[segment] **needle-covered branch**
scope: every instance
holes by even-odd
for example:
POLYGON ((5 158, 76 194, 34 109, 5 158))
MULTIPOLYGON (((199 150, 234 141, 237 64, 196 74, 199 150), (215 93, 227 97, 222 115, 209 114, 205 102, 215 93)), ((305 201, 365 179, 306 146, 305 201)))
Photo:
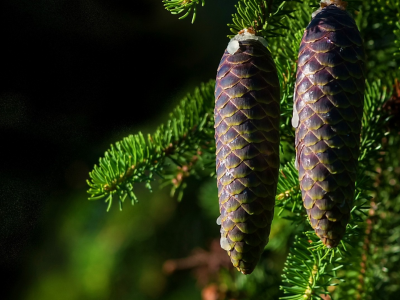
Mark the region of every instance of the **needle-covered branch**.
POLYGON ((282 21, 287 18, 293 18, 290 14, 294 11, 291 9, 285 9, 287 2, 303 2, 300 0, 290 0, 286 1, 280 0, 240 0, 236 6, 237 10, 237 13, 233 14, 232 24, 228 24, 232 33, 235 35, 240 31, 246 28, 253 28, 257 36, 272 37, 282 35, 281 29, 289 29, 282 21))
POLYGON ((178 18, 183 19, 190 15, 192 12, 192 23, 194 23, 196 17, 197 11, 197 5, 201 3, 201 6, 204 6, 205 2, 205 0, 163 0, 164 6, 165 8, 173 14, 180 14, 182 15, 178 18))
POLYGON ((112 146, 99 161, 99 165, 95 165, 88 182, 90 188, 88 192, 91 196, 88 200, 106 199, 110 207, 114 195, 118 197, 121 206, 126 198, 130 198, 133 205, 136 200, 132 185, 139 182, 145 182, 147 187, 151 189, 150 183, 153 179, 154 175, 167 176, 172 173, 164 173, 166 158, 181 167, 190 163, 193 156, 198 155, 198 148, 205 148, 205 151, 213 151, 209 144, 213 137, 213 121, 212 114, 214 81, 210 82, 195 90, 193 94, 187 96, 170 115, 169 121, 157 129, 154 134, 145 136, 141 133, 129 136, 112 146))
POLYGON ((302 223, 306 220, 306 216, 303 207, 301 196, 300 187, 297 174, 297 170, 295 169, 294 162, 292 161, 281 167, 280 171, 278 184, 277 188, 276 203, 276 207, 280 208, 278 211, 278 215, 282 215, 285 211, 291 214, 283 216, 283 217, 292 221, 297 224, 302 223))
POLYGON ((295 237, 295 241, 286 261, 284 269, 283 282, 288 285, 280 286, 286 296, 279 299, 291 299, 295 300, 306 299, 321 299, 322 295, 330 294, 327 288, 337 285, 340 280, 337 275, 337 271, 343 267, 342 256, 343 255, 339 249, 326 249, 314 232, 310 231, 295 237))

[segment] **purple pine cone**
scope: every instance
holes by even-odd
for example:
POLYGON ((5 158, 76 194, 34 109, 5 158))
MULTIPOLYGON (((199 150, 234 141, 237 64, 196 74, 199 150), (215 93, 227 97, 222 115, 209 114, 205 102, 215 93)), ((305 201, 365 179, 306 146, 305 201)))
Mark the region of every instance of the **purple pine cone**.
POLYGON ((297 76, 295 90, 295 99, 293 125, 297 127, 295 144, 297 154, 296 161, 299 172, 299 178, 303 201, 312 226, 316 233, 327 247, 336 247, 344 235, 350 216, 354 194, 359 152, 360 136, 365 84, 364 65, 365 58, 362 40, 354 20, 350 14, 334 5, 330 5, 322 9, 311 21, 307 27, 303 36, 299 52, 297 76))
POLYGON ((221 215, 216 222, 221 225, 221 247, 227 251, 234 266, 244 274, 250 274, 254 269, 268 241, 273 217, 279 166, 279 125, 280 107, 279 103, 280 91, 276 68, 269 51, 261 42, 255 39, 239 40, 237 49, 232 55, 226 50, 221 60, 217 73, 215 95, 215 111, 216 166, 217 172, 219 202, 221 215))

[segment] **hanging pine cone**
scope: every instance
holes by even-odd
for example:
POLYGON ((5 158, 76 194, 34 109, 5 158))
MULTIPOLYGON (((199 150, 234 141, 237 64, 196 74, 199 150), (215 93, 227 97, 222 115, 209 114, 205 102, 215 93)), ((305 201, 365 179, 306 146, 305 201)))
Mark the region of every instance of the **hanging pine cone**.
POLYGON ((216 165, 217 173, 219 202, 221 215, 217 221, 221 228, 221 247, 227 251, 234 266, 244 274, 250 274, 254 269, 268 241, 274 210, 275 197, 278 178, 279 160, 279 144, 280 88, 275 65, 263 38, 256 36, 246 29, 231 40, 221 60, 217 73, 215 96, 215 112, 216 165))
POLYGON ((364 67, 364 51, 361 37, 353 18, 345 10, 345 3, 339 0, 325 0, 306 29, 300 46, 295 91, 293 126, 297 127, 295 143, 297 155, 296 159, 303 201, 312 226, 319 237, 328 248, 337 246, 342 238, 349 220, 354 196, 359 151, 361 124, 365 84, 364 67))

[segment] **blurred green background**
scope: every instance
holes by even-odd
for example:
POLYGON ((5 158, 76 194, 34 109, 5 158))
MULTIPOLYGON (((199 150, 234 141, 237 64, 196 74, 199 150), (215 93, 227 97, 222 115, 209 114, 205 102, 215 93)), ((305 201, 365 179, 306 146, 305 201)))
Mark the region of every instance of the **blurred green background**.
POLYGON ((286 252, 285 243, 275 245, 276 255, 269 255, 259 267, 271 270, 269 278, 261 271, 249 279, 228 268, 230 264, 227 255, 218 247, 219 228, 215 223, 218 213, 215 182, 209 179, 202 181, 190 179, 182 203, 170 196, 168 188, 162 189, 155 187, 152 194, 138 186, 137 191, 139 202, 134 208, 127 204, 121 213, 115 205, 107 214, 105 202, 87 202, 86 181, 88 173, 111 143, 139 130, 145 133, 153 131, 158 124, 166 120, 169 112, 185 94, 201 83, 215 76, 217 66, 228 41, 228 23, 235 7, 229 1, 211 1, 199 11, 195 24, 190 24, 190 19, 181 20, 165 11, 161 1, 89 0, 4 0, 0 10, 0 30, 2 43, 0 97, 0 131, 2 139, 0 177, 0 256, 2 299, 202 299, 214 299, 225 297, 233 299, 266 293, 272 297, 278 292, 277 282, 286 252), (257 281, 263 281, 263 291, 257 291, 257 281), (183 269, 172 272, 171 266, 183 269), (233 290, 230 296, 224 290, 233 290), (220 263, 214 258, 222 256, 220 263))

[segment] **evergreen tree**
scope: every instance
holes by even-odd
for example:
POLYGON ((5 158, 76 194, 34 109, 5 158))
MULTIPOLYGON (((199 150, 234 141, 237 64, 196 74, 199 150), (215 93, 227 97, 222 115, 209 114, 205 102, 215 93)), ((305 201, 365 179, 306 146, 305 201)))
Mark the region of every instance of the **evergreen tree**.
MULTIPOLYGON (((280 85, 280 167, 275 208, 275 218, 271 228, 281 218, 290 220, 296 227, 281 227, 273 236, 268 247, 285 250, 280 244, 291 244, 282 274, 280 299, 390 299, 400 294, 398 263, 400 208, 398 192, 392 188, 397 181, 400 172, 397 167, 399 146, 400 86, 398 79, 400 63, 400 0, 349 1, 347 10, 354 18, 364 43, 366 56, 365 65, 366 84, 357 174, 354 197, 350 209, 350 219, 343 237, 336 248, 327 248, 313 230, 304 208, 295 160, 295 131, 292 125, 293 99, 298 61, 299 48, 304 31, 311 19, 312 14, 320 5, 317 0, 291 1, 269 0, 240 0, 236 6, 237 10, 229 27, 232 37, 243 29, 252 28, 257 35, 265 38, 276 66, 280 85)), ((145 136, 141 132, 129 136, 111 146, 90 174, 89 188, 90 200, 104 199, 109 208, 116 201, 121 209, 124 202, 129 199, 133 205, 138 201, 134 192, 135 184, 142 183, 150 190, 153 180, 159 180, 171 187, 171 194, 181 201, 186 186, 185 179, 190 176, 215 178, 214 103, 214 80, 210 80, 185 97, 170 115, 168 122, 159 126, 153 134, 145 136)), ((238 275, 233 282, 222 273, 220 278, 233 294, 243 291, 248 299, 275 299, 279 297, 269 291, 264 281, 270 274, 262 263, 251 276, 238 275)), ((181 14, 181 19, 191 15, 193 23, 198 13, 199 4, 204 5, 204 0, 164 0, 165 8, 174 14, 181 14)), ((222 54, 224 49, 215 49, 222 54)))

